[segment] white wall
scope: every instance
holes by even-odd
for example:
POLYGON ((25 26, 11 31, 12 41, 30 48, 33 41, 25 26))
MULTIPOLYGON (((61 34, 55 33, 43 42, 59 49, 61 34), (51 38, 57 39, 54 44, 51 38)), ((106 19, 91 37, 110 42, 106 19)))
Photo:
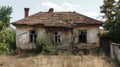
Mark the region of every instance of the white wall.
POLYGON ((34 43, 30 43, 29 40, 29 30, 35 29, 35 31, 36 29, 38 33, 37 34, 40 39, 44 34, 45 30, 43 28, 35 27, 29 27, 25 26, 23 27, 16 27, 16 44, 18 48, 21 47, 19 48, 26 49, 30 49, 35 47, 35 44, 34 43))
POLYGON ((97 33, 98 35, 99 31, 98 27, 89 27, 87 30, 87 42, 90 43, 96 43, 97 37, 97 33))
POLYGON ((120 62, 120 44, 112 43, 110 45, 110 50, 111 58, 119 60, 117 61, 120 62))
POLYGON ((20 28, 16 28, 16 43, 17 47, 23 48, 23 49, 27 48, 27 43, 29 42, 29 38, 28 34, 29 36, 28 29, 26 28, 22 28, 18 27, 20 28))
POLYGON ((75 42, 78 42, 78 30, 87 30, 87 43, 96 43, 100 41, 98 41, 99 39, 97 35, 99 32, 99 26, 80 26, 75 28, 74 27, 73 32, 76 33, 77 37, 76 36, 75 42))

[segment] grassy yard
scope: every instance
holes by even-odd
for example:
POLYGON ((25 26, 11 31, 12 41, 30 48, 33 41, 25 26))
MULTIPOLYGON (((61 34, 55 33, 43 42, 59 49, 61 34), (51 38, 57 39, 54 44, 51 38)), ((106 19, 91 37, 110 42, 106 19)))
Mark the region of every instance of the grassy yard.
POLYGON ((0 55, 0 67, 116 67, 113 61, 112 59, 111 61, 111 59, 104 56, 98 56, 100 57, 96 56, 89 55, 77 56, 61 55, 46 56, 44 55, 17 55, 13 56, 7 55, 0 55))

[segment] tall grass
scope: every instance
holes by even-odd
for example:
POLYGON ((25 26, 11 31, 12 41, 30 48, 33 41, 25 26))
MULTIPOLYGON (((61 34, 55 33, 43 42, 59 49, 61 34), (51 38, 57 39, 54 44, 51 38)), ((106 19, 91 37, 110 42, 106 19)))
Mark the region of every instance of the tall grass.
POLYGON ((50 56, 46 55, 41 55, 33 56, 25 58, 20 58, 16 56, 6 56, 2 55, 4 56, 0 56, 1 61, 0 62, 1 64, 0 65, 2 65, 2 67, 116 67, 114 62, 111 59, 104 56, 98 56, 100 57, 90 55, 84 56, 83 57, 79 56, 63 55, 56 55, 58 56, 54 55, 50 56))

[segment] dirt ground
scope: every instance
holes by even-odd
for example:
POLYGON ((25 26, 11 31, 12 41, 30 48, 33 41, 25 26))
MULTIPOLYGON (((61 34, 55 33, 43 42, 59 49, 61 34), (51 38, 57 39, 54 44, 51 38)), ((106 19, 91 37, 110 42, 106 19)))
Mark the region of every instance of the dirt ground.
POLYGON ((87 55, 82 56, 78 56, 62 55, 55 55, 51 56, 39 55, 29 55, 31 56, 27 55, 29 56, 25 55, 17 55, 13 56, 9 55, 0 55, 0 67, 116 67, 113 61, 112 59, 111 61, 111 59, 104 56, 98 56, 100 57, 96 56, 89 55, 85 56, 87 55))

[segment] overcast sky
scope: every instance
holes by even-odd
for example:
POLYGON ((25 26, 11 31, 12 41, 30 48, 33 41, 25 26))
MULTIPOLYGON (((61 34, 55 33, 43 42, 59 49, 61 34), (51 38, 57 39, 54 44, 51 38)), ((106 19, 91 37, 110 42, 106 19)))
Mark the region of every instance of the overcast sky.
POLYGON ((11 22, 18 20, 22 18, 24 18, 24 7, 26 7, 30 8, 30 12, 29 14, 31 15, 41 11, 48 11, 49 8, 54 8, 54 11, 75 11, 77 12, 93 18, 98 20, 102 20, 100 18, 101 16, 100 11, 100 7, 103 3, 103 0, 0 0, 0 6, 12 6, 13 10, 13 12, 11 16, 12 17, 11 22))

